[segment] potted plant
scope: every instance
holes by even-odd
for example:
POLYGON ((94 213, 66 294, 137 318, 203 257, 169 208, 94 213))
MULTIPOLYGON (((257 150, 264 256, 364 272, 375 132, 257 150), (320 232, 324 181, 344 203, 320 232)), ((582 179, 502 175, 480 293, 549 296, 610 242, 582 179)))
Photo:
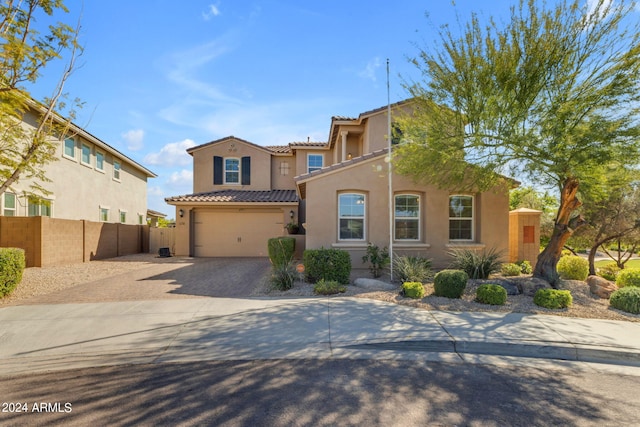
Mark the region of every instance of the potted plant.
POLYGON ((286 228, 288 232, 288 234, 297 234, 299 231, 299 225, 293 221, 290 221, 286 226, 286 228))

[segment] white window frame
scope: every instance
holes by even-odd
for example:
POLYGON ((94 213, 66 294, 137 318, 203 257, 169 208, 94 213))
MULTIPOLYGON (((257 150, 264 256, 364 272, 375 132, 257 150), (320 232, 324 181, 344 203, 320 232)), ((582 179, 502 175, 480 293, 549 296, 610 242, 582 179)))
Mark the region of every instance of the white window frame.
POLYGON ((367 228, 366 230, 367 222, 366 220, 367 216, 367 194, 360 192, 344 192, 338 194, 338 198, 337 227, 337 235, 338 241, 345 242, 364 242, 367 238, 367 228), (355 196, 362 197, 363 211, 363 215, 341 215, 342 200, 343 196, 355 196), (362 238, 349 238, 347 237, 343 238, 341 234, 341 220, 362 220, 362 238))
POLYGON ((408 241, 413 242, 420 241, 422 234, 422 199, 419 194, 411 193, 398 193, 394 195, 394 240, 404 242, 408 241), (397 197, 413 197, 417 198, 417 203, 418 211, 416 217, 410 216, 397 216, 397 197), (397 220, 406 221, 415 221, 417 224, 417 232, 418 234, 416 238, 397 238, 397 220))
POLYGON ((2 214, 3 212, 3 216, 17 216, 17 214, 18 196, 16 194, 8 192, 4 192, 2 199, 3 209, 2 214), (7 208, 7 196, 12 194, 13 198, 13 208, 7 208), (12 214, 8 215, 7 212, 12 212, 12 214))
POLYGON ((119 210, 119 222, 125 224, 127 220, 127 211, 125 210, 119 210))
POLYGON ((114 180, 119 182, 121 181, 121 177, 122 165, 119 161, 115 160, 113 162, 113 178, 114 180))
POLYGON ((109 207, 101 206, 99 208, 99 218, 100 222, 108 222, 109 220, 110 209, 109 207), (104 218, 103 216, 104 213, 104 218))
POLYGON ((240 158, 232 157, 225 157, 223 160, 223 183, 231 185, 240 185, 241 181, 241 171, 242 167, 241 163, 242 163, 240 158), (237 163, 237 170, 232 170, 234 169, 228 170, 227 167, 227 161, 231 160, 236 161, 237 163), (226 178, 228 173, 237 173, 237 181, 230 181, 226 178))
POLYGON ((76 156, 76 142, 75 138, 71 137, 67 137, 63 142, 63 157, 75 161, 77 161, 76 156), (67 154, 67 143, 72 141, 73 145, 73 154, 71 155, 67 154))
POLYGON ((91 154, 92 150, 90 145, 88 144, 82 143, 81 146, 81 152, 80 161, 83 165, 91 167, 91 154), (84 158, 85 154, 85 148, 88 149, 88 158, 86 162, 84 158))
POLYGON ((475 198, 473 195, 465 194, 451 194, 449 196, 447 208, 449 210, 451 209, 451 202, 454 197, 463 197, 471 199, 471 216, 469 217, 451 216, 450 211, 449 214, 449 240, 455 242, 470 242, 474 241, 475 235, 475 198), (451 238, 451 221, 470 221, 470 238, 456 238, 458 239, 451 238))
POLYGON ((96 170, 101 171, 99 172, 104 172, 104 164, 106 159, 104 158, 106 157, 104 153, 100 151, 96 150, 95 162, 95 166, 96 170), (98 160, 101 156, 102 161, 100 162, 102 163, 100 166, 98 160))
POLYGON ((53 217, 53 200, 47 199, 39 199, 44 203, 38 203, 32 198, 27 198, 27 215, 31 217, 32 216, 40 216, 53 217), (44 215, 42 211, 44 207, 47 211, 44 215), (32 215, 32 207, 35 211, 32 215), (45 205, 48 204, 48 206, 45 205))
POLYGON ((307 172, 310 173, 316 170, 321 170, 323 166, 324 168, 324 155, 322 154, 312 153, 308 153, 307 156, 307 172), (320 166, 311 166, 311 158, 313 157, 319 157, 320 159, 320 166))

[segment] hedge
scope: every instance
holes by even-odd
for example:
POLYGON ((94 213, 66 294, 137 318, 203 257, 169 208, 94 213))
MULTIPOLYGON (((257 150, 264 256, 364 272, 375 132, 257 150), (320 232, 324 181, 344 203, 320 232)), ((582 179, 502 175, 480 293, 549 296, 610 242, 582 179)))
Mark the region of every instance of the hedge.
POLYGON ((351 267, 351 259, 349 253, 345 251, 337 249, 308 249, 303 252, 303 260, 307 280, 311 283, 315 283, 323 278, 326 281, 336 281, 342 284, 348 284, 350 279, 351 267))
POLYGON ((26 264, 25 259, 25 254, 23 249, 15 248, 0 248, 0 298, 10 294, 17 286, 21 282, 24 269, 26 264))

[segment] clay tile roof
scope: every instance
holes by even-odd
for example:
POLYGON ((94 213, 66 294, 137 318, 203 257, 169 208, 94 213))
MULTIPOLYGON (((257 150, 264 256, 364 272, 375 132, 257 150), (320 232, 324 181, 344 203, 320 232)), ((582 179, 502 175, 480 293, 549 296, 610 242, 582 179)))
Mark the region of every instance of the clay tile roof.
POLYGON ((207 192, 185 195, 170 197, 165 199, 166 202, 214 202, 219 203, 223 202, 230 203, 244 203, 248 202, 263 203, 294 203, 299 201, 296 190, 266 190, 262 191, 252 190, 221 190, 219 191, 207 192))
POLYGON ((275 153, 290 153, 291 151, 290 147, 287 145, 285 146, 265 146, 266 149, 275 153))

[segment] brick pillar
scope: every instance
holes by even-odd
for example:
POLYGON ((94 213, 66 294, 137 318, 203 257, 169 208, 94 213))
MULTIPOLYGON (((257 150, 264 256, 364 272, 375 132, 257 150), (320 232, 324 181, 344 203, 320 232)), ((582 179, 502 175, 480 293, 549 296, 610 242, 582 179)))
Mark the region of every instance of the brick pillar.
POLYGON ((509 262, 528 260, 534 268, 535 267, 540 247, 540 223, 541 211, 523 208, 509 212, 509 262))

